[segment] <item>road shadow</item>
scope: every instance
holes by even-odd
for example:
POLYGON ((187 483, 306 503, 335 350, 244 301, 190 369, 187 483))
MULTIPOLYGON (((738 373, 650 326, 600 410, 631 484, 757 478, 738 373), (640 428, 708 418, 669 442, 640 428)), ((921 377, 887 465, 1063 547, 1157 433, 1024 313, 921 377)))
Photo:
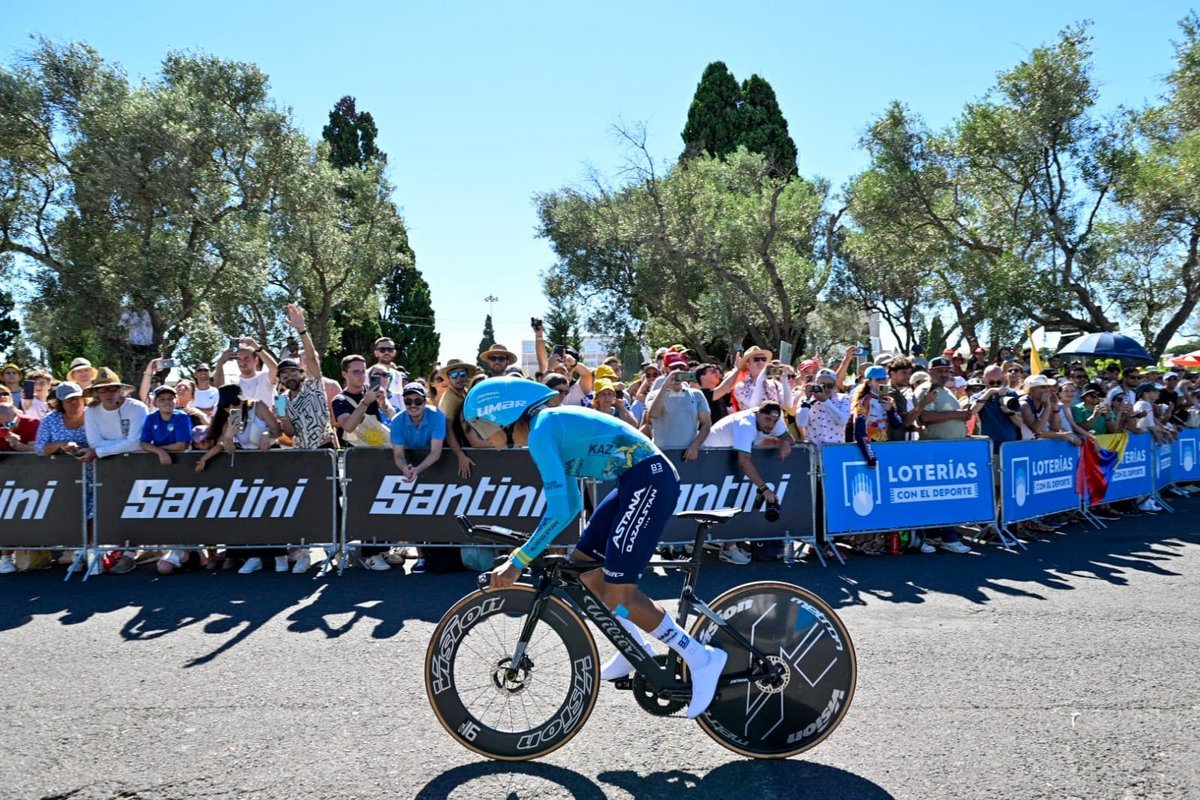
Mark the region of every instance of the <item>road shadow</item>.
MULTIPOLYGON (((597 776, 600 783, 623 790, 636 800, 705 800, 709 798, 750 797, 795 799, 839 797, 861 800, 889 800, 894 796, 871 781, 838 768, 799 760, 738 760, 723 765, 702 776, 683 770, 673 770, 643 774, 630 770, 604 771, 597 776)), ((505 762, 483 761, 456 767, 441 773, 416 794, 414 800, 448 800, 460 797, 481 797, 520 800, 524 798, 569 797, 579 800, 603 800, 612 794, 591 779, 575 771, 541 762, 505 762)))
MULTIPOLYGON (((0 576, 0 632, 19 628, 40 617, 54 617, 62 625, 78 625, 99 614, 135 609, 120 633, 126 640, 153 640, 196 625, 221 640, 211 652, 186 664, 192 666, 208 663, 242 643, 271 621, 282 615, 291 633, 321 633, 332 639, 369 624, 372 638, 390 639, 410 620, 435 621, 458 599, 475 588, 474 572, 417 575, 349 569, 342 575, 256 573, 245 577, 232 572, 195 572, 162 577, 149 565, 128 574, 64 582, 62 569, 0 576)), ((1200 543, 1200 498, 1175 501, 1177 513, 1125 517, 1100 530, 1080 525, 1029 544, 1025 552, 1006 552, 992 545, 980 545, 969 555, 946 554, 863 557, 850 556, 847 564, 821 567, 813 558, 791 567, 775 562, 730 567, 708 556, 698 589, 701 596, 710 600, 726 590, 748 581, 779 580, 807 587, 838 609, 877 600, 917 605, 933 594, 955 595, 980 605, 1006 595, 1044 600, 1094 579, 1123 586, 1132 572, 1174 576, 1173 563, 1187 548, 1200 543)), ((666 601, 679 597, 681 577, 650 573, 641 584, 649 596, 666 601)))
POLYGON ((133 609, 133 615, 120 629, 121 638, 132 641, 151 641, 196 626, 219 641, 211 652, 185 663, 186 668, 207 664, 246 641, 275 618, 283 616, 290 632, 305 633, 319 631, 334 639, 361 625, 372 625, 370 636, 382 639, 394 636, 410 620, 436 621, 449 606, 473 586, 474 576, 463 573, 444 575, 409 575, 397 570, 381 573, 350 569, 343 575, 298 575, 263 572, 245 576, 230 572, 198 571, 164 577, 158 575, 151 564, 124 575, 103 575, 64 583, 61 569, 6 576, 0 583, 0 632, 16 629, 40 617, 56 617, 61 625, 78 625, 97 615, 133 609))
MULTIPOLYGON (((699 585, 699 594, 708 600, 745 581, 776 580, 794 583, 815 592, 836 608, 865 604, 870 600, 919 605, 931 594, 955 595, 977 604, 985 604, 1003 596, 1049 599, 1056 591, 1072 591, 1084 581, 1098 580, 1126 586, 1133 571, 1164 576, 1177 575, 1171 565, 1189 547, 1200 543, 1200 498, 1173 500, 1176 514, 1134 515, 1108 523, 1108 528, 1097 530, 1088 525, 1074 525, 1056 534, 1045 534, 1040 541, 1030 542, 1022 552, 1007 552, 993 544, 976 545, 972 554, 957 555, 944 552, 870 557, 850 554, 844 566, 833 562, 823 568, 813 556, 791 567, 775 562, 732 567, 708 558, 699 585)), ((649 575, 642 587, 657 600, 678 597, 679 577, 649 575)))

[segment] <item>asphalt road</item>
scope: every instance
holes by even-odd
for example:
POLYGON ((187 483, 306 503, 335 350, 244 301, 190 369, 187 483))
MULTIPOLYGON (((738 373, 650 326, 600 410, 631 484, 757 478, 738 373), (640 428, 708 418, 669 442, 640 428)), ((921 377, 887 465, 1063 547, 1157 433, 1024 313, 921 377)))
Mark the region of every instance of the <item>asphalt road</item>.
MULTIPOLYGON (((1178 514, 1123 519, 1104 531, 1071 529, 1014 554, 983 547, 976 554, 857 558, 844 568, 712 565, 700 579, 702 596, 754 579, 788 579, 816 591, 836 608, 852 632, 859 656, 859 689, 845 722, 828 740, 799 758, 777 762, 744 760, 718 746, 686 719, 656 719, 639 710, 628 696, 605 687, 586 729, 543 762, 521 765, 484 761, 454 743, 440 728, 424 697, 422 660, 428 637, 441 612, 473 585, 471 575, 424 576, 350 570, 342 577, 197 573, 161 578, 150 570, 63 584, 61 572, 0 576, 0 797, 7 798, 506 798, 955 798, 1200 798, 1200 525, 1199 499, 1177 502, 1178 514)), ((674 579, 648 580, 650 593, 665 600, 678 590, 674 579)))

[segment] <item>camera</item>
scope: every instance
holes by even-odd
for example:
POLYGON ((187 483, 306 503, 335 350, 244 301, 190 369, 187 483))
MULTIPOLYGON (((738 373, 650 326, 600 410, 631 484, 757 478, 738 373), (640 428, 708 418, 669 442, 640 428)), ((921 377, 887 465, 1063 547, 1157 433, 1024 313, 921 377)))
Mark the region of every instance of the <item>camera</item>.
POLYGON ((542 319, 534 317, 530 317, 530 324, 532 329, 537 330, 544 327, 544 323, 542 319))
POLYGON ((1004 402, 1007 409, 1013 412, 1020 412, 1020 402, 1019 397, 1008 397, 1004 402))
POLYGON ((779 520, 781 511, 779 502, 768 503, 765 499, 765 492, 759 494, 756 504, 756 508, 762 507, 764 517, 767 522, 773 523, 779 520))
POLYGON ((772 378, 782 376, 783 371, 781 366, 769 366, 766 371, 768 377, 772 378))

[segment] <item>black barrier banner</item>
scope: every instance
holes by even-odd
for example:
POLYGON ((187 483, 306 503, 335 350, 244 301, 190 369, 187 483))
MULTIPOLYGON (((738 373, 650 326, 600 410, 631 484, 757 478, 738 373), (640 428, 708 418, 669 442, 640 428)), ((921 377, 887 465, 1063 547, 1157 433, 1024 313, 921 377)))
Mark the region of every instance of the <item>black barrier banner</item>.
POLYGON ((134 546, 255 545, 319 544, 336 542, 335 510, 336 498, 336 453, 329 450, 290 450, 269 452, 241 451, 212 459, 203 473, 194 472, 201 453, 173 454, 171 466, 161 465, 154 454, 134 453, 101 459, 96 465, 97 495, 96 543, 100 546, 116 546, 128 542, 134 546))
POLYGON ((0 453, 0 548, 17 548, 82 547, 84 540, 84 464, 69 456, 42 456, 31 453, 0 453))
MULTIPOLYGON (((345 467, 348 482, 344 506, 347 539, 388 543, 414 542, 463 543, 468 541, 454 517, 465 514, 475 523, 500 525, 524 532, 531 532, 544 512, 545 502, 540 475, 527 450, 465 450, 475 463, 469 479, 458 476, 456 458, 446 449, 441 459, 414 482, 405 482, 396 467, 390 450, 358 448, 347 451, 345 467)), ((574 522, 559 536, 559 543, 575 542, 579 530, 574 522)), ((409 455, 413 464, 420 460, 415 452, 409 455)))
MULTIPOLYGON (((414 483, 404 482, 387 450, 355 449, 346 454, 346 474, 349 481, 345 500, 346 538, 385 543, 420 541, 463 544, 467 541, 454 516, 464 513, 475 522, 502 525, 524 533, 532 531, 546 506, 539 472, 526 450, 467 450, 476 463, 468 480, 457 475, 457 462, 449 452, 414 483)), ((755 506, 758 496, 752 483, 742 475, 733 450, 704 450, 696 461, 684 462, 681 450, 666 453, 681 474, 681 495, 676 511, 740 507, 749 512, 713 530, 715 540, 760 539, 809 536, 814 532, 811 449, 797 446, 787 460, 779 460, 777 448, 755 450, 751 460, 764 479, 776 487, 781 497, 781 519, 770 524, 755 506)), ((675 542, 692 541, 696 529, 692 522, 674 519, 668 525, 662 541, 675 542)), ((557 540, 569 544, 577 539, 577 526, 571 525, 557 540)), ((599 484, 596 497, 603 498, 613 484, 599 484)))
MULTIPOLYGON (((751 462, 765 481, 775 488, 780 500, 780 518, 775 522, 768 522, 758 501, 757 489, 738 467, 737 452, 731 449, 702 450, 697 461, 684 461, 682 450, 665 452, 680 474, 681 493, 676 512, 741 507, 744 513, 710 531, 713 541, 733 541, 809 537, 815 532, 812 478, 813 451, 807 446, 799 445, 793 447, 787 459, 781 460, 776 447, 755 448, 751 454, 751 462)), ((694 541, 696 523, 684 519, 672 518, 660 541, 668 543, 684 543, 694 541)), ((600 486, 599 499, 612 488, 612 484, 600 486)))

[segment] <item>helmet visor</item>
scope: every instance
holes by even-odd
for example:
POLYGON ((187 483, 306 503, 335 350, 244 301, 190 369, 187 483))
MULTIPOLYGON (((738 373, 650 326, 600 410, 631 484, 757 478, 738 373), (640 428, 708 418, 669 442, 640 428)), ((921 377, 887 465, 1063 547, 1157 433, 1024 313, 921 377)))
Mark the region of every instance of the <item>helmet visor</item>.
POLYGON ((480 437, 486 440, 489 439, 502 431, 502 427, 494 423, 484 419, 477 419, 468 423, 476 432, 480 437))

